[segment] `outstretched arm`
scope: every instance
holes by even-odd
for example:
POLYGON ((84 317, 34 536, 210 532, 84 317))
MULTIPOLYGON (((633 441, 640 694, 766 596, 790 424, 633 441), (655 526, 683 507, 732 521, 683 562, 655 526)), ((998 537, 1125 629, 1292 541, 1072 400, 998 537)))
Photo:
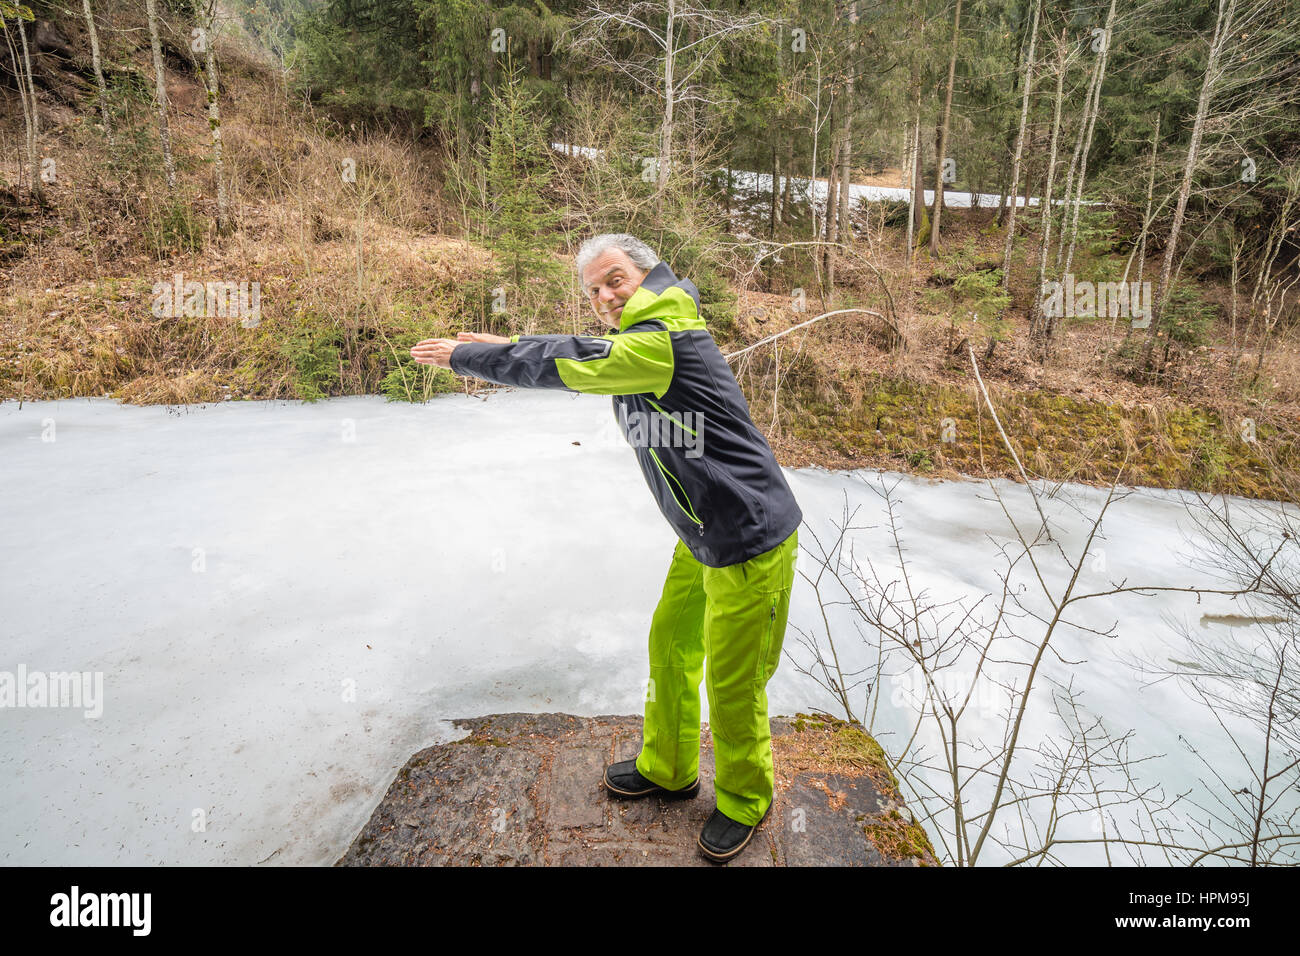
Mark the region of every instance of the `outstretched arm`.
POLYGON ((473 376, 499 384, 536 388, 551 388, 602 395, 649 393, 662 398, 673 378, 673 353, 668 331, 613 333, 603 336, 571 335, 519 335, 504 343, 494 336, 492 342, 437 339, 421 341, 410 351, 418 362, 438 365, 463 376, 473 376))

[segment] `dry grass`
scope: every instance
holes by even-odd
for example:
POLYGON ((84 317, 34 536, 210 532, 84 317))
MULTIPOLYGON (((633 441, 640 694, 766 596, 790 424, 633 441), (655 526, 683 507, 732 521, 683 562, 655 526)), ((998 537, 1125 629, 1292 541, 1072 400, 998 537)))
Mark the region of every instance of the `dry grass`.
MULTIPOLYGON (((201 230, 201 248, 159 253, 141 225, 166 205, 166 191, 159 170, 134 168, 127 146, 114 153, 80 113, 54 103, 43 103, 42 151, 57 158, 57 182, 46 185, 46 206, 21 208, 26 254, 0 260, 0 398, 45 398, 109 394, 132 403, 204 402, 230 397, 293 398, 292 374, 275 347, 296 327, 336 329, 344 336, 357 387, 371 387, 395 349, 388 339, 415 330, 447 335, 446 322, 455 320, 460 291, 491 268, 491 256, 473 244, 438 232, 454 218, 440 185, 437 154, 390 134, 344 130, 286 98, 276 76, 230 43, 218 49, 225 76, 222 104, 227 183, 237 228, 231 235, 217 237, 205 106, 196 77, 175 70, 169 74, 173 137, 182 201, 201 230), (152 284, 169 281, 178 272, 187 280, 259 283, 263 324, 255 332, 228 318, 157 318, 150 312, 152 284), (344 160, 355 162, 356 183, 343 181, 344 160), (114 155, 128 167, 110 169, 114 155)), ((0 143, 21 137, 21 111, 1 93, 0 143)), ((0 176, 16 182, 20 149, 0 156, 0 176)), ((137 68, 148 73, 144 50, 137 50, 137 68)))

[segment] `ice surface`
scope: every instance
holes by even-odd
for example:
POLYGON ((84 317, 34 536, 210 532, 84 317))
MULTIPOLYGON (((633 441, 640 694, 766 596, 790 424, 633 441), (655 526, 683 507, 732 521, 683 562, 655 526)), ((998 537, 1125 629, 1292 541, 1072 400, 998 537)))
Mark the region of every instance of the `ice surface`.
MULTIPOLYGON (((480 398, 446 395, 420 406, 361 396, 318 402, 237 402, 185 408, 135 407, 94 399, 0 405, 0 670, 102 672, 104 713, 97 720, 69 707, 0 709, 0 860, 7 864, 329 864, 346 848, 411 752, 457 736, 448 719, 497 712, 641 713, 648 625, 675 543, 619 433, 608 399, 524 389, 480 398)), ((1220 758, 1230 782, 1239 763, 1213 720, 1170 685, 1142 691, 1113 651, 1156 646, 1171 633, 1163 614, 1235 613, 1227 599, 1104 598, 1078 617, 1096 628, 1120 620, 1118 641, 1062 632, 1058 650, 1076 666, 1076 686, 1115 729, 1137 728, 1134 750, 1169 755, 1144 771, 1177 792, 1206 774, 1177 740, 1180 733, 1220 758)), ((897 489, 916 580, 947 596, 997 586, 987 533, 1006 541, 1010 532, 985 483, 901 479, 897 489)), ((1114 507, 1106 528, 1104 577, 1186 585, 1195 577, 1180 564, 1185 518, 1178 492, 1140 491, 1114 507)), ((889 565, 875 474, 786 469, 806 518, 801 543, 829 534, 847 498, 874 529, 854 533, 859 553, 889 565)), ((785 659, 768 688, 771 714, 833 704, 792 662, 806 660, 794 628, 812 631, 818 621, 810 587, 800 578, 793 594, 785 659)), ((883 706, 873 730, 888 749, 908 727, 905 709, 883 706)), ((838 645, 854 667, 868 661, 868 649, 842 616, 838 645)), ((1034 702, 1027 737, 1056 729, 1046 690, 1034 702)), ((1031 526, 1032 507, 1022 486, 999 482, 1015 514, 1031 526)), ((1066 517, 1066 548, 1081 546, 1084 521, 1066 517)), ((1075 486, 1077 501, 1096 507, 1105 493, 1075 486)), ((989 715, 980 733, 1000 734, 1000 722, 989 715)))

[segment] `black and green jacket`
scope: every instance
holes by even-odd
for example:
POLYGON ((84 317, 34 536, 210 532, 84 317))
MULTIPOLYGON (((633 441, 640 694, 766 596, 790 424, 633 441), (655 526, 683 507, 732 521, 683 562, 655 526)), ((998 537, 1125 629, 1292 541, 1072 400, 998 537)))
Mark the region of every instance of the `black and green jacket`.
POLYGON ((752 422, 746 400, 699 313, 699 292, 689 280, 681 279, 661 260, 624 304, 617 331, 602 335, 516 335, 509 344, 461 343, 451 352, 450 367, 456 373, 506 385, 610 395, 623 434, 635 450, 643 474, 667 520, 698 562, 715 568, 744 562, 782 543, 799 525, 803 515, 765 438, 752 422))

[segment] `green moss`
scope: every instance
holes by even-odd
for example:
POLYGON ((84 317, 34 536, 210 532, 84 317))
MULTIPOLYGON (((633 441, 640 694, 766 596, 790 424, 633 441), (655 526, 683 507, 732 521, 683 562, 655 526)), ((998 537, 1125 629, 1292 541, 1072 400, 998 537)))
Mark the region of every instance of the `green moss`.
POLYGON ((862 828, 865 836, 885 855, 894 858, 901 857, 922 859, 922 865, 929 865, 930 860, 939 861, 924 829, 916 820, 905 821, 897 809, 892 809, 882 822, 863 824, 862 828))
POLYGON ((889 760, 878 743, 858 725, 827 715, 815 716, 798 712, 791 724, 797 732, 830 729, 830 757, 856 764, 868 771, 877 774, 887 781, 897 794, 898 783, 891 770, 889 760))
POLYGON ((826 725, 824 720, 799 712, 791 724, 797 732, 803 732, 810 728, 820 729, 826 725))

